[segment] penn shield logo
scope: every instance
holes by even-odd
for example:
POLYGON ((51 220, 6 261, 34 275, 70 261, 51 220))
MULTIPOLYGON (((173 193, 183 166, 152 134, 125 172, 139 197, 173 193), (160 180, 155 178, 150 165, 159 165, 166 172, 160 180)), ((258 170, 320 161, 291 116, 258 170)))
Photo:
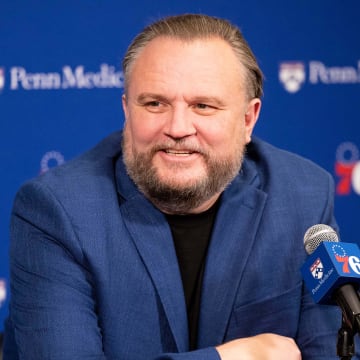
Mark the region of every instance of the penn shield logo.
POLYGON ((0 67, 0 92, 2 91, 5 85, 5 69, 2 67, 0 67))
POLYGON ((311 265, 310 270, 311 273, 314 278, 315 279, 319 280, 322 279, 324 271, 324 268, 322 263, 320 259, 321 258, 317 258, 313 264, 311 265))
POLYGON ((279 73, 279 79, 282 84, 287 92, 294 93, 300 90, 305 81, 306 77, 305 67, 304 63, 300 62, 285 62, 280 64, 279 73))

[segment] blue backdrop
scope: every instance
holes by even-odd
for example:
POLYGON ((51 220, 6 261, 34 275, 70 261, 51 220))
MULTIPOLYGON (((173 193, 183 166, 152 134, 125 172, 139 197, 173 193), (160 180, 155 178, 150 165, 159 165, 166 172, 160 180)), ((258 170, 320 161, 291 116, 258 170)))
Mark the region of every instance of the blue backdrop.
POLYGON ((0 332, 7 312, 9 292, 8 274, 8 226, 13 198, 17 189, 25 180, 74 157, 90 147, 112 131, 122 127, 123 119, 121 107, 122 83, 121 60, 127 46, 136 33, 150 22, 162 16, 188 12, 204 13, 228 18, 239 26, 248 40, 266 76, 263 108, 255 133, 276 145, 310 158, 333 174, 337 187, 335 212, 341 229, 342 241, 360 242, 356 229, 360 207, 360 22, 360 2, 356 0, 333 1, 325 0, 280 0, 276 1, 258 0, 245 1, 205 0, 192 1, 134 0, 127 2, 112 0, 34 1, 3 0, 0 5, 0 259, 0 332))

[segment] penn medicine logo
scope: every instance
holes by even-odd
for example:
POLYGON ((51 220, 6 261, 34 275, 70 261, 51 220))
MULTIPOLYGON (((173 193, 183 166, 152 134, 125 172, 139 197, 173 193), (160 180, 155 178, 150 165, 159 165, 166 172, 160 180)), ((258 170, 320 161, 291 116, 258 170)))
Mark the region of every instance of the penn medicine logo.
POLYGON ((313 264, 311 265, 310 270, 311 273, 314 278, 315 279, 319 280, 322 279, 324 271, 324 267, 320 259, 321 258, 317 258, 313 264))
POLYGON ((304 62, 300 61, 286 61, 279 64, 279 82, 283 85, 284 89, 290 93, 296 93, 303 87, 305 83, 309 83, 311 85, 319 85, 317 84, 331 85, 360 84, 360 59, 355 66, 329 66, 321 61, 313 60, 308 63, 308 73, 306 73, 306 66, 304 62))
POLYGON ((280 82, 281 82, 286 90, 291 93, 294 93, 300 90, 301 87, 305 80, 306 75, 305 72, 305 65, 301 62, 289 62, 280 64, 279 77, 280 82))
MULTIPOLYGON (((66 65, 62 67, 60 71, 45 72, 41 71, 34 72, 27 69, 23 66, 11 66, 9 72, 9 89, 13 91, 22 90, 30 91, 31 90, 65 90, 70 89, 123 88, 124 84, 123 76, 123 72, 117 70, 114 66, 104 63, 95 71, 87 70, 84 65, 80 65, 73 67, 66 65)), ((5 69, 0 66, 0 92, 5 86, 5 69)))

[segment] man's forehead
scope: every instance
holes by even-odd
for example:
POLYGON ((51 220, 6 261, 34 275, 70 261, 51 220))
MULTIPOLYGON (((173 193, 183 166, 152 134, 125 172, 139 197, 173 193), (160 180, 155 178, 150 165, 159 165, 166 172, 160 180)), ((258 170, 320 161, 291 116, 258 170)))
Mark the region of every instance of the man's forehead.
POLYGON ((216 43, 226 45, 231 48, 230 44, 225 40, 219 36, 214 35, 204 36, 195 36, 191 38, 186 37, 186 38, 179 36, 162 35, 158 35, 148 42, 144 47, 144 49, 150 46, 155 43, 170 43, 182 45, 184 46, 197 44, 216 43))
POLYGON ((181 63, 186 60, 188 60, 190 65, 196 65, 205 66, 210 64, 214 64, 214 66, 221 66, 223 64, 229 67, 233 64, 236 68, 243 67, 239 58, 229 43, 219 37, 214 36, 205 38, 201 37, 196 37, 190 40, 176 37, 164 36, 158 36, 152 40, 140 50, 134 61, 134 65, 138 62, 144 63, 145 62, 149 63, 149 59, 154 64, 162 63, 164 61, 174 61, 181 63))

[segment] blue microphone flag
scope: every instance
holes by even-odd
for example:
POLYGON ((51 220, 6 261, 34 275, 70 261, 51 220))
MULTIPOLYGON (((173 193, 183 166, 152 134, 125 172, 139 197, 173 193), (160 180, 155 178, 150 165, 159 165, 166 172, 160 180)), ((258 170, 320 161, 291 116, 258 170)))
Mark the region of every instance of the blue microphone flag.
POLYGON ((302 275, 306 285, 316 303, 322 304, 337 305, 332 298, 332 293, 342 285, 352 283, 356 289, 360 284, 360 250, 356 243, 350 243, 323 241, 309 257, 301 269, 302 275))

